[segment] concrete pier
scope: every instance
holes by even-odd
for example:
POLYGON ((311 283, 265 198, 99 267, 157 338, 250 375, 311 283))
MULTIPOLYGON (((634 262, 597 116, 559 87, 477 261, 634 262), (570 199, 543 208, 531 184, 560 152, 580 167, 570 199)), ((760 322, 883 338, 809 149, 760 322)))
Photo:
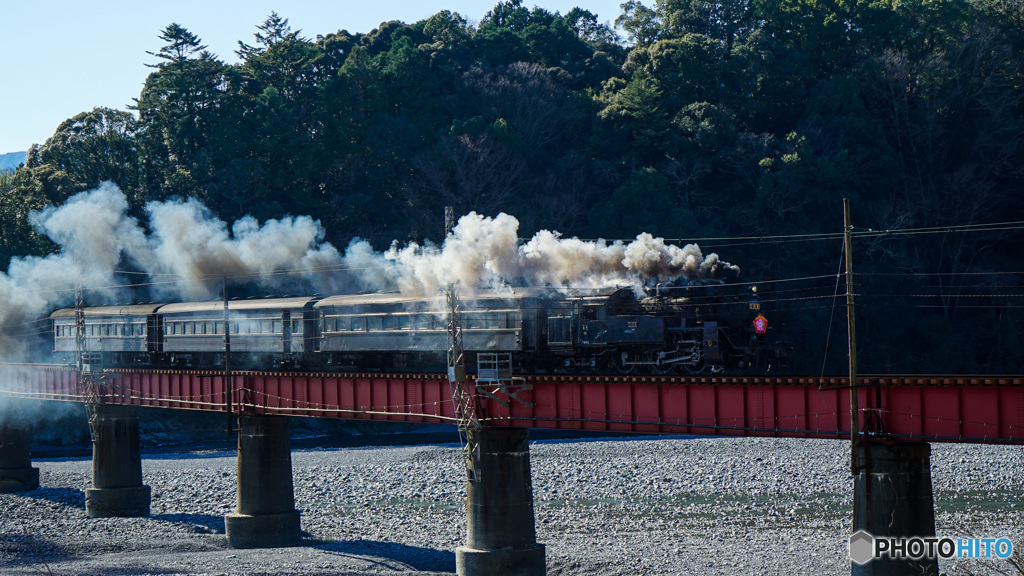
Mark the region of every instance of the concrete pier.
POLYGON ((14 424, 0 424, 0 493, 7 493, 34 490, 39 487, 39 469, 31 467, 31 434, 28 429, 20 427, 14 424))
POLYGON ((86 512, 89 517, 142 517, 150 514, 151 487, 142 484, 141 448, 137 407, 118 405, 99 405, 96 409, 96 416, 93 443, 93 487, 86 490, 86 512))
MULTIPOLYGON (((935 537, 934 509, 930 468, 930 445, 926 443, 888 443, 884 444, 871 444, 861 451, 862 460, 869 468, 869 474, 860 473, 855 478, 853 533, 863 530, 874 536, 935 537)), ((852 562, 852 575, 859 576, 939 576, 937 559, 896 559, 884 556, 861 565, 852 562)))
POLYGON ((545 547, 536 541, 528 436, 528 430, 521 428, 485 428, 469 430, 470 442, 480 444, 479 480, 469 480, 467 486, 467 544, 456 549, 456 566, 458 576, 543 576, 545 572, 545 547))
POLYGON ((225 527, 229 545, 235 548, 261 548, 297 545, 301 539, 300 512, 294 509, 294 500, 288 419, 282 416, 245 416, 240 418, 238 443, 237 484, 237 510, 225 517, 225 527))

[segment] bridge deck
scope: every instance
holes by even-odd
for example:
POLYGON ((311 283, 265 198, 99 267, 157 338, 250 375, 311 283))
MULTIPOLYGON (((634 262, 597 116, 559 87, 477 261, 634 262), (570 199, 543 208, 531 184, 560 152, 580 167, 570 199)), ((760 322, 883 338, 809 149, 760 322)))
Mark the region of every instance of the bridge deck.
MULTIPOLYGON (((515 381, 523 389, 512 399, 492 385, 479 385, 492 396, 484 399, 484 421, 488 425, 673 434, 838 438, 849 437, 849 389, 846 377, 774 376, 675 376, 529 375, 515 381)), ((988 443, 1024 443, 1024 376, 866 376, 859 377, 858 398, 861 427, 902 439, 988 443)), ((233 407, 241 413, 416 422, 454 422, 449 384, 443 375, 431 374, 258 372, 246 371, 233 374, 233 407)), ((223 373, 211 371, 124 370, 113 373, 102 389, 105 403, 216 411, 225 411, 226 389, 223 373)), ((50 365, 4 365, 0 367, 0 395, 49 400, 84 402, 88 396, 74 369, 50 365)))

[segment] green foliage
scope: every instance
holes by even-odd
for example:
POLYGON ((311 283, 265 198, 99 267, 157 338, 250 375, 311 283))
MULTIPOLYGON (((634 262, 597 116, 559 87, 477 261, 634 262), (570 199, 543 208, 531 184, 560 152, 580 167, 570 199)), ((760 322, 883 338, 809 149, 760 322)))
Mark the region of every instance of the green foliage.
POLYGON ((652 168, 646 167, 630 174, 629 178, 613 192, 610 198, 595 205, 590 217, 592 224, 612 238, 631 239, 641 231, 649 232, 657 236, 674 237, 699 234, 699 228, 693 215, 687 210, 677 205, 674 192, 668 179, 652 168))
POLYGON ((640 47, 649 45, 658 39, 663 32, 661 16, 658 12, 647 7, 640 0, 628 0, 621 5, 623 12, 615 21, 616 26, 626 31, 627 37, 630 42, 640 47))

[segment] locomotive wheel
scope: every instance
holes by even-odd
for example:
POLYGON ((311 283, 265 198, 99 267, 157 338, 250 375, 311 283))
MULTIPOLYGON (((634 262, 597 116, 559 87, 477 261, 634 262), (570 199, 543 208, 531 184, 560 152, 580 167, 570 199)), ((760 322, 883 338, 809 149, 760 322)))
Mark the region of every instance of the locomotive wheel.
POLYGON ((692 365, 690 364, 682 364, 683 368, 687 373, 692 374, 699 374, 704 372, 707 368, 707 364, 702 360, 697 363, 692 365))
POLYGON ((673 369, 673 364, 654 363, 650 367, 652 372, 656 374, 665 374, 671 372, 673 369))
POLYGON ((621 374, 629 374, 635 372, 638 366, 633 364, 625 365, 620 363, 616 363, 616 370, 621 374))
POLYGON ((691 354, 694 359, 694 364, 687 364, 681 363, 684 371, 690 374, 700 374, 706 370, 707 366, 703 356, 703 350, 700 344, 694 344, 691 350, 691 354))
POLYGON ((628 358, 628 354, 626 352, 622 352, 618 359, 612 360, 616 371, 622 374, 628 374, 636 371, 638 365, 632 364, 625 364, 628 358))

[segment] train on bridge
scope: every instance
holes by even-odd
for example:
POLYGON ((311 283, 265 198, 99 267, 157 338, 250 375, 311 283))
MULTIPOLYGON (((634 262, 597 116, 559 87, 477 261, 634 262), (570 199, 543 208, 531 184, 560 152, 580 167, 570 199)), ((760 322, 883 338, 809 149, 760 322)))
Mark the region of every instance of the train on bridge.
MULTIPOLYGON (((229 333, 232 366, 244 369, 280 368, 313 371, 444 371, 448 346, 448 324, 444 298, 424 299, 394 294, 371 294, 230 300, 225 323, 224 301, 214 301, 85 307, 80 323, 73 308, 55 310, 50 317, 53 351, 59 362, 72 362, 80 348, 105 367, 173 368, 209 369, 224 366, 225 330, 229 333)), ((785 346, 775 340, 755 289, 740 296, 723 296, 720 284, 657 289, 640 295, 627 288, 573 294, 547 289, 514 289, 478 293, 466 299, 461 308, 461 324, 467 371, 474 372, 477 352, 511 352, 515 369, 523 372, 716 373, 752 372, 765 373, 777 369, 786 357, 785 346)))

